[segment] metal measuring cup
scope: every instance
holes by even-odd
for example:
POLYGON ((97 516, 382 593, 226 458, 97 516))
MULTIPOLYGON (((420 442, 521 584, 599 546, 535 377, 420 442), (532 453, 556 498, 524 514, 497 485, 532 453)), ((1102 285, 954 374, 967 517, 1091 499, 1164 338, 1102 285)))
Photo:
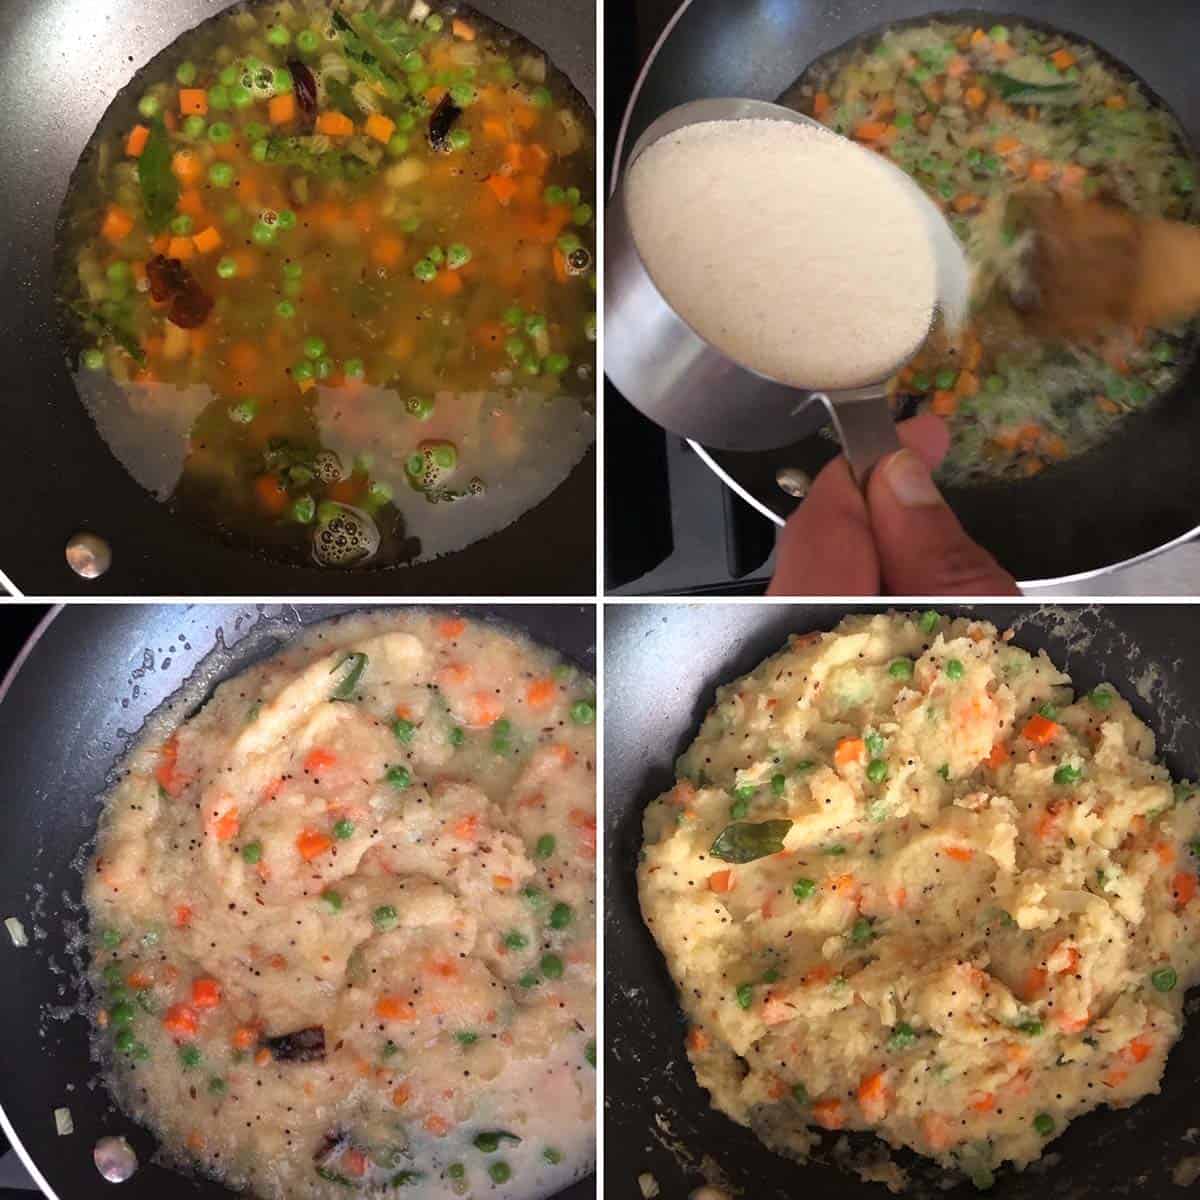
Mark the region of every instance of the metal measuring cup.
MULTIPOLYGON (((749 99, 705 99, 678 106, 656 119, 633 146, 607 212, 605 295, 605 371, 625 397, 646 416, 671 432, 718 449, 745 451, 773 450, 797 440, 797 416, 815 402, 828 411, 855 479, 863 486, 873 465, 900 446, 887 398, 886 380, 851 389, 809 391, 782 384, 738 364, 697 334, 674 310, 651 278, 633 239, 626 203, 625 178, 642 151, 664 136, 693 123, 747 119, 771 119, 813 125, 836 137, 812 118, 772 103, 749 99)), ((880 159, 911 191, 924 217, 937 255, 939 296, 946 308, 964 309, 969 282, 959 246, 938 208, 899 168, 880 159)), ((819 322, 814 322, 814 336, 820 336, 819 322)))

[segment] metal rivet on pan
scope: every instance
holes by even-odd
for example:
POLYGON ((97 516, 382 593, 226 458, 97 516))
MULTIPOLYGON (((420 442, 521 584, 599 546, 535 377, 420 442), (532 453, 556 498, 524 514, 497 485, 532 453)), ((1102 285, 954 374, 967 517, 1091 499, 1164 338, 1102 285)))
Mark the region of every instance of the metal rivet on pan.
POLYGON ((811 486, 812 481, 810 475, 798 468, 785 467, 779 469, 776 473, 776 481, 779 487, 787 494, 796 498, 803 498, 811 486))
POLYGON ((65 554, 68 565, 78 575, 86 579, 95 579, 105 574, 112 564, 112 551, 108 543, 96 534, 81 532, 72 536, 67 543, 65 554))
POLYGON ((126 1182, 137 1171, 138 1163, 136 1154, 126 1139, 122 1137, 110 1136, 98 1140, 94 1149, 93 1156, 98 1172, 108 1182, 117 1183, 126 1182))

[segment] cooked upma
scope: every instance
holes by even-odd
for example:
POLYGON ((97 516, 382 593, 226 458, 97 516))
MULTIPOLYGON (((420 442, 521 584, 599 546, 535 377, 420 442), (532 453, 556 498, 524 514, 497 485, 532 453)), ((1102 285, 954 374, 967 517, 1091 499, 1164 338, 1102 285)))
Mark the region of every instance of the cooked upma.
POLYGON ((639 883, 643 914, 670 966, 688 1020, 687 1053, 715 1107, 743 1125, 792 1129, 787 1144, 802 1153, 816 1142, 815 1130, 869 1130, 988 1186, 1001 1163, 1030 1164, 1072 1119, 1098 1106, 1125 1107, 1157 1089, 1167 1054, 1182 1032, 1184 991, 1200 977, 1197 806, 1155 758, 1155 736, 1109 684, 1080 696, 1044 653, 1030 654, 985 622, 929 614, 850 616, 832 632, 797 637, 750 674, 720 689, 696 739, 678 761, 676 785, 648 806, 639 883))

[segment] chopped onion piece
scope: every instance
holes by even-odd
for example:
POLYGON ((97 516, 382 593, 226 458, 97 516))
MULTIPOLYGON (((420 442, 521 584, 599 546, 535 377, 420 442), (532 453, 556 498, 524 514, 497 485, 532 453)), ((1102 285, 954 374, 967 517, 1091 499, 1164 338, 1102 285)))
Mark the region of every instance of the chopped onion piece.
POLYGON ((8 917, 4 923, 6 928, 15 947, 22 948, 28 946, 28 938, 24 927, 20 920, 15 917, 8 917))
POLYGON ((67 1136, 73 1134, 74 1130, 74 1125, 72 1115, 70 1109, 65 1107, 61 1107, 54 1110, 54 1118, 56 1130, 59 1136, 67 1136))
POLYGON ((428 3, 423 0, 415 0, 408 16, 408 20, 414 23, 423 22, 431 13, 431 9, 428 3))
POLYGON ((639 1187, 644 1200, 651 1200, 660 1195, 660 1187, 654 1175, 647 1172, 639 1175, 638 1180, 639 1187))

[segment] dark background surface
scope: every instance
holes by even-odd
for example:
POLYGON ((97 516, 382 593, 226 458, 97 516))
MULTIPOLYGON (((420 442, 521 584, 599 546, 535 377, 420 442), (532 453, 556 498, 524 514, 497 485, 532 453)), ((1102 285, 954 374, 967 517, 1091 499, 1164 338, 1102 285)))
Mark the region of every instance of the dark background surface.
MULTIPOLYGON (((789 634, 832 628, 847 611, 887 611, 886 605, 832 606, 764 603, 742 604, 608 606, 605 615, 605 774, 606 1184, 610 1196, 635 1195, 637 1173, 652 1171, 666 1200, 682 1197, 702 1182, 699 1159, 709 1154, 728 1176, 735 1194, 758 1200, 882 1200, 887 1191, 819 1161, 802 1168, 766 1150, 750 1132, 713 1111, 694 1077, 684 1049, 685 1027, 664 962, 640 917, 635 878, 644 805, 674 783, 674 760, 693 739, 718 684, 733 681, 783 646, 789 634)), ((1117 687, 1159 737, 1159 754, 1177 779, 1200 775, 1200 640, 1195 607, 1138 605, 1081 608, 942 604, 943 613, 969 615, 1016 628, 1015 644, 1030 650, 1045 649, 1081 692, 1107 680, 1117 687), (1143 683, 1157 670, 1160 682, 1148 692, 1143 683)), ((1194 1015, 1184 1037, 1171 1053, 1160 1093, 1123 1112, 1099 1110, 1073 1123, 1052 1145, 1062 1162, 1041 1171, 999 1172, 992 1200, 1043 1200, 1048 1195, 1084 1200, 1140 1195, 1146 1200, 1172 1200, 1184 1194, 1169 1178, 1180 1158, 1200 1152, 1183 1134, 1200 1121, 1200 1027, 1194 1015)), ((935 1185, 906 1193, 914 1200, 943 1195, 935 1185)), ((946 1194, 964 1200, 978 1194, 966 1183, 946 1194)), ((872 1144, 871 1135, 853 1135, 856 1148, 872 1144)))
MULTIPOLYGON (((138 485, 107 449, 77 396, 54 325, 52 234, 70 174, 101 116, 134 73, 188 29, 231 6, 228 0, 0 0, 0 160, 11 167, 0 174, 0 311, 9 345, 0 415, 0 443, 8 448, 5 516, 0 522, 0 568, 20 591, 32 596, 283 595, 592 595, 595 581, 595 454, 592 450, 552 495, 508 528, 460 552, 414 567, 350 572, 280 566, 260 556, 226 547, 212 534, 177 519, 138 485), (105 537, 114 547, 113 567, 101 580, 82 581, 64 563, 66 540, 82 528, 105 537)), ((543 47, 594 107, 595 101, 595 8, 593 0, 475 0, 475 7, 543 47)))
MULTIPOLYGON (((226 678, 273 651, 303 626, 365 605, 74 605, 62 610, 49 625, 0 700, 0 754, 5 764, 5 836, 0 842, 0 917, 18 915, 30 936, 29 948, 14 950, 6 932, 0 934, 0 970, 7 974, 0 996, 0 1102, 27 1149, 63 1200, 78 1200, 105 1192, 90 1158, 95 1139, 106 1134, 125 1135, 138 1152, 143 1168, 119 1192, 130 1200, 155 1200, 183 1194, 201 1200, 227 1200, 231 1193, 208 1181, 188 1181, 149 1162, 155 1139, 112 1107, 103 1088, 88 1087, 95 1071, 88 1057, 86 1022, 78 1017, 48 1019, 46 1011, 74 1005, 75 987, 67 942, 71 923, 79 919, 82 878, 73 860, 92 834, 110 772, 148 716, 184 682, 219 642, 230 650, 219 677, 226 678), (58 1105, 70 1106, 76 1127, 72 1137, 57 1138, 50 1113, 58 1105)), ((462 605, 454 610, 513 626, 594 674, 596 631, 594 605, 462 605)), ((9 605, 0 607, 0 646, 13 655, 43 610, 9 605)), ((561 1200, 590 1200, 595 1179, 572 1185, 561 1200)))

